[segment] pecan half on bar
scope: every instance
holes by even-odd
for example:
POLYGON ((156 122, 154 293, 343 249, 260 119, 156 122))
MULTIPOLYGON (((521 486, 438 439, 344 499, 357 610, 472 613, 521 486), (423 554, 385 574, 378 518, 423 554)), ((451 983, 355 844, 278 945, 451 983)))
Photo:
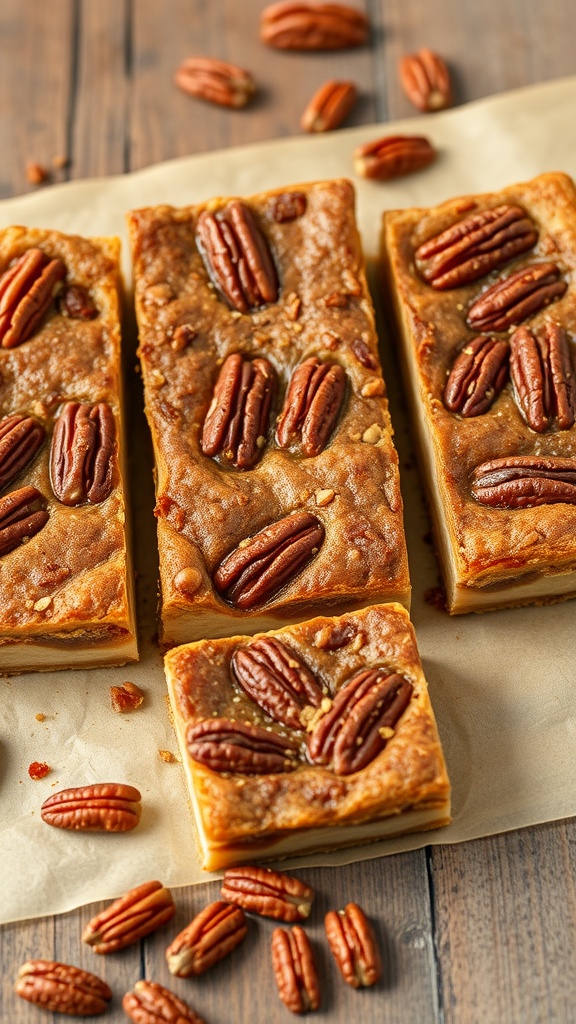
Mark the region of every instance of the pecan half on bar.
POLYGON ((300 121, 300 127, 305 131, 314 133, 328 131, 334 129, 340 125, 348 115, 356 102, 357 92, 355 84, 350 81, 344 81, 328 80, 314 94, 305 108, 300 121))
POLYGON ((246 723, 224 718, 210 718, 189 726, 186 737, 188 751, 192 759, 213 771, 246 774, 269 774, 293 771, 297 766, 298 752, 294 743, 273 732, 246 723))
POLYGON ((246 105, 256 90, 254 79, 249 72, 236 65, 215 58, 196 56, 185 59, 176 71, 175 80, 178 87, 188 94, 222 106, 233 108, 240 108, 246 105))
POLYGON ((44 441, 46 431, 41 423, 32 417, 28 416, 13 415, 5 418, 0 423, 0 489, 4 487, 16 477, 32 460, 44 441))
POLYGON ((531 456, 509 456, 488 461, 475 468, 471 481, 471 491, 476 500, 482 504, 501 509, 518 509, 556 503, 576 504, 576 459, 566 458, 531 456))
POLYGON ((151 933, 174 916, 176 909, 170 891, 157 881, 150 881, 132 889, 124 896, 115 901, 105 910, 90 920, 82 934, 82 941, 92 947, 97 954, 106 954, 117 951, 151 933))
POLYGON ((293 50, 329 50, 361 46, 368 39, 369 23, 365 14, 357 8, 343 4, 311 2, 294 0, 285 0, 268 6, 261 13, 260 34, 261 41, 274 48, 293 50))
POLYGON ((277 638, 264 636, 242 647, 237 648, 232 657, 231 665, 233 672, 241 687, 257 705, 275 720, 293 729, 300 729, 303 725, 301 715, 306 706, 319 707, 324 696, 321 688, 313 673, 293 650, 277 638))
POLYGON ((88 831, 123 832, 133 829, 138 823, 141 815, 140 794, 136 788, 125 784, 104 783, 64 790, 52 795, 41 806, 41 817, 44 822, 55 827, 75 831, 88 831))
POLYGON ((54 493, 61 503, 70 506, 76 506, 86 501, 95 504, 103 503, 111 493, 114 483, 114 456, 116 448, 116 428, 114 415, 109 405, 103 401, 94 405, 68 401, 64 406, 60 415, 55 423, 51 446, 50 463, 51 480, 54 493))
POLYGON ((354 150, 354 168, 360 176, 371 179, 389 180, 424 169, 436 159, 437 153, 435 148, 425 136, 386 136, 360 146, 354 150))
POLYGON ((181 978, 200 975, 236 948, 244 939, 247 933, 247 924, 243 908, 222 901, 215 901, 205 908, 193 920, 173 941, 166 951, 166 959, 170 973, 181 978))
POLYGON ((319 981, 313 951, 306 932, 297 924, 290 930, 275 928, 272 937, 271 946, 273 970, 280 998, 290 1011, 298 1014, 318 1009, 321 995, 319 981))
POLYGON ((32 248, 22 255, 8 269, 0 279, 0 345, 5 348, 15 347, 30 339, 41 322, 61 281, 66 275, 65 264, 59 259, 51 259, 38 248, 32 248))
POLYGON ((447 108, 452 105, 452 86, 449 72, 446 63, 439 55, 427 48, 421 48, 418 52, 403 56, 399 63, 399 78, 404 91, 409 100, 422 112, 431 112, 447 108))
POLYGON ((348 903, 344 910, 329 912, 325 918, 325 931, 331 951, 344 980, 353 988, 373 986, 381 977, 381 959, 373 931, 362 909, 356 903, 348 903))
POLYGON ((547 322, 539 333, 523 326, 517 329, 510 339, 510 368, 517 403, 525 420, 534 431, 543 433, 555 419, 559 430, 568 430, 574 425, 576 413, 576 380, 571 360, 568 339, 565 331, 557 323, 547 322))
POLYGON ((467 342, 458 355, 449 374, 443 393, 443 403, 450 412, 466 417, 481 415, 489 409, 502 390, 508 379, 508 365, 510 350, 508 343, 493 337, 481 335, 467 342))
POLYGON ((501 278, 484 292, 468 309, 467 322, 471 329, 482 332, 503 331, 513 325, 517 325, 563 295, 567 287, 556 264, 551 262, 529 264, 505 278, 501 278))
POLYGON ((309 916, 314 893, 312 889, 295 877, 261 867, 244 866, 227 869, 224 874, 221 895, 224 900, 239 906, 250 912, 288 922, 302 921, 309 916))
POLYGON ((89 1016, 103 1013, 109 1008, 112 992, 106 983, 91 973, 75 966, 52 961, 38 959, 27 961, 19 970, 15 988, 16 993, 26 1000, 48 1011, 79 1016, 89 1016))
POLYGON ((273 397, 275 378, 273 366, 264 358, 246 359, 239 353, 232 353, 225 360, 214 388, 212 401, 204 422, 201 439, 201 447, 204 454, 211 457, 221 454, 238 469, 251 469, 258 461, 266 442, 270 410, 273 397))
POLYGON ((186 1003, 160 984, 140 979, 134 986, 133 990, 125 994, 122 1001, 122 1007, 127 1017, 135 1024, 164 1024, 164 1022, 173 1022, 173 1024, 204 1024, 204 1020, 186 1003))
POLYGON ((323 362, 314 355, 301 363, 293 372, 276 429, 276 439, 280 448, 287 448, 298 442, 305 456, 314 457, 324 449, 336 424, 344 399, 346 384, 346 373, 338 363, 323 362))
POLYGON ((228 304, 237 311, 247 313, 251 310, 276 301, 278 297, 278 277, 268 242, 249 207, 241 201, 232 201, 216 214, 204 211, 200 214, 197 224, 197 238, 201 254, 212 280, 228 304))
POLYGON ((35 487, 25 486, 7 494, 0 498, 0 556, 7 554, 39 532, 48 523, 49 513, 43 508, 39 507, 45 500, 43 495, 35 487))

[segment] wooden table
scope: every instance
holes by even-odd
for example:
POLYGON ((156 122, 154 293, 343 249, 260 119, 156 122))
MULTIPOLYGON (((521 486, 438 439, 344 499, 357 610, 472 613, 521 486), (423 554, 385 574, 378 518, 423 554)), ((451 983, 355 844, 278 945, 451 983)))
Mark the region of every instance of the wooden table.
MULTIPOLYGON (((396 69, 399 56, 426 44, 444 55, 453 70, 457 104, 515 87, 576 72, 574 0, 489 0, 466 4, 459 0, 367 0, 373 31, 369 47, 340 54, 282 54, 263 48, 256 37, 261 2, 240 0, 1 0, 0 15, 0 198, 29 191, 24 168, 29 159, 49 168, 52 181, 127 172, 172 157, 298 133, 300 113, 313 91, 328 77, 353 78, 363 93, 349 124, 409 116, 413 111, 399 88, 396 69), (194 53, 221 56, 251 69, 261 85, 259 97, 249 110, 234 113, 189 99, 173 87, 173 72, 183 57, 194 53), (69 157, 69 166, 52 167, 59 157, 69 157)), ((415 1024, 569 1024, 576 1021, 576 822, 571 820, 455 846, 438 846, 336 870, 311 869, 302 874, 319 892, 310 935, 317 940, 325 1000, 317 1020, 415 1024), (353 992, 340 983, 322 940, 323 911, 353 899, 361 904, 376 924, 384 956, 384 978, 374 991, 353 992)), ((12 983, 19 964, 34 955, 95 969, 111 984, 116 997, 105 1021, 124 1021, 120 997, 140 977, 157 980, 187 999, 212 1024, 271 1024, 292 1019, 278 1000, 268 961, 269 921, 258 920, 242 948, 198 981, 175 981, 167 972, 163 953, 168 940, 205 904, 218 896, 217 883, 177 892, 178 915, 175 922, 138 946, 101 960, 79 942, 81 929, 99 907, 91 906, 66 915, 7 926, 0 931, 1 982, 0 1019, 13 1024, 31 1024, 51 1016, 13 997, 12 983)))

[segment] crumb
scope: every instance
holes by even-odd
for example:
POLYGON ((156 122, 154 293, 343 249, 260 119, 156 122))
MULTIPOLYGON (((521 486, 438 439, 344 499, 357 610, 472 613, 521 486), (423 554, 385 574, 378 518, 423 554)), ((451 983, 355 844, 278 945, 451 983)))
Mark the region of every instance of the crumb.
POLYGON ((425 602, 440 611, 447 611, 446 596, 443 586, 436 586, 427 589, 424 594, 424 598, 425 602))
POLYGON ((144 695, 141 689, 135 684, 131 682, 126 682, 120 686, 114 686, 110 687, 110 693, 112 709, 114 712, 121 713, 130 712, 135 710, 143 704, 144 695))
POLYGON ((34 761, 28 766, 28 773, 31 779, 36 780, 44 778, 52 770, 48 764, 34 761))
POLYGON ((179 758, 175 756, 172 752, 168 750, 160 749, 159 754, 160 758, 166 763, 179 763, 179 758))
POLYGON ((42 713, 38 713, 35 717, 38 722, 43 722, 46 720, 46 716, 42 713))
POLYGON ((48 172, 46 168, 40 164, 34 161, 29 161, 26 165, 26 178, 29 183, 35 185, 39 185, 45 183, 48 178, 48 172))

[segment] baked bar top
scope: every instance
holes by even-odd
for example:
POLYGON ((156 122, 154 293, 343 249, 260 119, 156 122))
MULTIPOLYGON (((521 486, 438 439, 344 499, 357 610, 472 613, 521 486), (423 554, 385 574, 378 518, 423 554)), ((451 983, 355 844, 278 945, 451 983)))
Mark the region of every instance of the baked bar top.
MULTIPOLYGON (((197 818, 206 867, 213 868, 254 856, 262 857, 340 846, 383 835, 442 825, 449 820, 449 782, 411 623, 403 606, 393 604, 366 608, 337 618, 321 617, 252 638, 243 636, 191 644, 174 649, 166 656, 165 667, 173 714, 197 818), (371 722, 372 733, 382 738, 358 771, 327 757, 311 764, 307 745, 319 723, 333 709, 336 695, 352 685, 359 673, 370 670, 387 677, 397 672, 412 694, 399 718, 393 715, 387 729, 377 717, 392 699, 383 691, 371 722), (233 755, 224 735, 211 751, 220 752, 223 770, 213 770, 192 757, 190 727, 226 720, 257 727, 273 738, 279 736, 289 741, 298 753, 287 771, 253 774, 224 770, 233 755), (311 692, 297 699, 300 726, 287 727, 286 697, 279 696, 278 682, 303 663, 321 689, 321 702, 314 707, 306 704, 311 692), (280 653, 269 644, 280 644, 280 653)), ((351 723, 353 714, 366 725, 371 715, 365 711, 376 678, 362 707, 359 699, 338 717, 351 723)), ((359 731, 345 741, 348 754, 362 747, 359 731)), ((368 745, 367 730, 362 741, 368 745)))
POLYGON ((209 613, 199 631, 183 637, 220 635, 248 628, 266 628, 257 620, 268 613, 278 613, 274 625, 289 617, 302 618, 309 605, 351 607, 383 596, 408 602, 409 587, 397 459, 393 445, 373 319, 354 214, 354 193, 349 181, 333 181, 278 190, 243 200, 270 248, 279 283, 278 299, 243 313, 226 302, 210 278, 197 241, 197 223, 204 212, 220 215, 233 201, 222 199, 180 210, 165 206, 133 212, 129 217, 135 269, 136 301, 147 408, 157 463, 157 505, 164 626, 170 640, 169 616, 188 611, 209 613), (293 512, 312 512, 326 532, 324 543, 309 565, 286 582, 282 589, 254 608, 241 611, 215 593, 211 579, 222 559, 248 538, 293 512), (239 352, 250 359, 263 357, 270 362, 275 382, 269 425, 260 439, 261 457, 248 469, 237 469, 224 454, 213 458, 202 453, 201 436, 219 370, 229 354, 239 352), (310 357, 341 366, 347 375, 343 408, 324 448, 312 457, 304 457, 295 445, 280 449, 273 430, 295 368, 310 357))

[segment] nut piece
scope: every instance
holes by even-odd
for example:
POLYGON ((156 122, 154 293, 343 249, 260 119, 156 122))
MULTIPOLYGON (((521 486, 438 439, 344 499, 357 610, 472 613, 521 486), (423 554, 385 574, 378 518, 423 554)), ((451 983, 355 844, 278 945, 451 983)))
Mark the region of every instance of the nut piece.
POLYGON ((558 324, 547 322, 539 335, 525 327, 518 328, 510 338, 510 367, 517 403, 528 425, 535 431, 542 434, 555 418, 559 430, 568 430, 574 425, 576 413, 576 382, 566 332, 558 324))
POLYGON ((57 962, 39 959, 26 961, 19 970, 15 988, 17 994, 28 1001, 48 1011, 79 1016, 89 1016, 102 1013, 108 1009, 112 994, 111 990, 107 984, 96 976, 78 967, 57 962))
POLYGON ((505 278, 500 279, 483 293, 468 309, 467 324, 471 329, 483 332, 496 331, 503 331, 513 325, 517 325, 563 295, 567 287, 566 282, 561 278, 558 266, 551 262, 529 264, 505 278))
POLYGON ((343 81, 329 80, 320 87, 310 100, 301 117, 300 124, 303 131, 312 132, 324 132, 334 129, 340 125, 352 110, 357 98, 357 90, 355 84, 350 81, 343 81))
POLYGON ((399 136, 386 136, 360 146, 354 150, 354 168, 360 176, 371 179, 388 180, 418 171, 428 166, 436 159, 437 151, 426 137, 418 136, 399 136))
POLYGON ((64 790, 54 794, 45 801, 41 808, 41 818, 48 824, 58 828, 81 831, 123 832, 133 829, 138 823, 141 813, 141 795, 136 788, 128 785, 112 783, 105 783, 64 790))
POLYGON ((314 893, 312 889, 297 878, 262 867, 245 866, 226 869, 224 874, 221 895, 223 899, 256 914, 289 922, 302 921, 309 916, 314 893))
POLYGON ((273 931, 271 946, 273 970, 280 998, 290 1011, 297 1014, 318 1009, 320 1002, 320 986, 312 948, 306 932, 297 924, 290 930, 278 928, 273 931))
POLYGON ((48 179, 48 171, 45 166, 35 161, 27 161, 25 169, 26 179, 30 184, 37 185, 45 183, 48 179))
POLYGON ((348 903, 344 910, 329 912, 325 917, 325 929, 328 942, 337 965, 346 983, 355 988, 373 986, 381 977, 381 960, 373 931, 362 909, 356 903, 348 903))
POLYGON ((285 644, 276 638, 264 636, 234 651, 231 664, 233 672, 241 687, 256 704, 275 720, 293 729, 302 729, 301 713, 306 706, 319 707, 324 695, 314 675, 305 663, 285 644))
POLYGON ((118 950, 137 941, 155 930, 174 916, 176 910, 170 891, 158 881, 151 881, 136 887, 114 902, 105 910, 91 920, 82 933, 82 941, 92 947, 95 953, 106 954, 118 950))
POLYGON ((237 311, 247 313, 251 310, 276 301, 278 297, 278 278, 268 243, 249 207, 244 202, 232 201, 215 215, 204 210, 197 220, 197 238, 200 251, 212 280, 228 304, 237 311))
POLYGON ((481 335, 467 342, 456 358, 445 385, 443 396, 444 405, 449 411, 465 417, 477 416, 487 411, 501 392, 508 379, 508 364, 510 349, 507 342, 496 338, 481 335))
POLYGON ((116 428, 114 415, 109 405, 103 402, 93 405, 69 401, 64 406, 60 415, 55 423, 50 454, 50 471, 53 490, 60 502, 68 506, 76 506, 86 501, 92 504, 101 504, 110 494, 114 485, 114 455, 116 448, 116 428))
POLYGON ((441 290, 458 287, 484 276, 534 246, 538 237, 536 226, 520 206, 502 205, 494 208, 477 212, 460 220, 444 231, 420 245, 415 254, 418 267, 423 278, 434 287, 441 290))
POLYGON ((110 693, 112 710, 117 713, 121 713, 132 712, 141 706, 144 699, 144 695, 141 689, 134 683, 128 681, 120 686, 114 686, 110 687, 110 693))
POLYGON ((186 737, 188 752, 193 760, 214 771, 247 774, 268 774, 292 771, 297 767, 298 752, 296 746, 276 733, 255 726, 224 718, 210 718, 189 726, 186 737))
POLYGON ((417 53, 403 56, 399 63, 399 75, 401 84, 408 99, 422 112, 431 112, 447 108, 452 105, 452 89, 449 71, 443 59, 437 54, 427 48, 421 48, 417 53))
POLYGON ((510 456, 488 461, 476 467, 472 475, 471 490, 474 497, 479 503, 496 508, 511 509, 534 507, 547 504, 560 503, 576 504, 576 459, 533 456, 510 456))
POLYGON ((48 521, 49 515, 46 510, 38 507, 45 497, 33 486, 24 486, 0 498, 0 556, 10 552, 21 544, 27 541, 44 527, 48 521))
POLYGON ((5 487, 9 483, 29 464, 44 441, 45 435, 45 429, 34 417, 14 415, 4 418, 0 423, 0 489, 5 487))
POLYGON ((196 56, 185 59, 176 71, 175 82, 179 88, 188 94, 222 106, 240 108, 246 105, 257 89, 254 80, 249 72, 233 64, 213 58, 196 56))
POLYGON ((98 311, 87 289, 81 285, 77 284, 72 284, 65 288, 59 297, 58 302, 58 307, 61 314, 71 319, 86 321, 93 319, 98 315, 98 311))
POLYGON ((134 989, 123 997, 122 1007, 128 1018, 136 1024, 204 1024, 203 1019, 187 1004, 167 989, 157 983, 140 980, 134 985, 134 989))
POLYGON ((249 469, 255 465, 263 451, 268 431, 269 414, 273 396, 275 380, 274 369, 266 358, 245 359, 240 353, 233 353, 227 357, 223 364, 213 392, 213 398, 204 423, 201 438, 201 447, 204 454, 211 457, 221 454, 238 469, 249 469))
POLYGON ((321 362, 317 357, 310 357, 294 369, 276 429, 276 439, 280 448, 287 448, 299 441, 304 456, 311 457, 318 455, 325 447, 337 421, 343 403, 346 385, 346 373, 338 363, 321 362))
POLYGON ((51 259, 38 248, 31 248, 12 264, 0 279, 0 345, 5 348, 16 347, 31 338, 44 316, 61 281, 66 275, 65 264, 59 259, 51 259))
POLYGON ((291 221, 301 216, 305 213, 307 206, 307 198, 304 193, 296 191, 281 193, 275 196, 272 205, 272 216, 275 222, 279 223, 283 223, 291 221))
POLYGON ((166 956, 169 972, 178 977, 188 977, 192 975, 200 975, 228 954, 242 942, 247 933, 247 924, 244 912, 239 906, 233 906, 221 900, 209 905, 195 917, 191 923, 176 937, 166 951, 166 956))
POLYGON ((314 50, 329 50, 360 46, 368 40, 369 23, 365 14, 358 9, 347 5, 332 3, 297 2, 297 0, 287 0, 267 6, 261 13, 260 38, 262 42, 277 49, 314 50))

